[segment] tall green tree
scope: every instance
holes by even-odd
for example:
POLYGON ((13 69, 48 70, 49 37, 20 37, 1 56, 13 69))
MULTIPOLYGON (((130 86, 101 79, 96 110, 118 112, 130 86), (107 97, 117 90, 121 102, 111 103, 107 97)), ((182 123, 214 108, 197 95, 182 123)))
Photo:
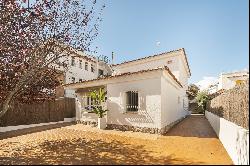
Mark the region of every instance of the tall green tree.
POLYGON ((196 97, 197 102, 199 107, 201 107, 203 111, 205 111, 207 102, 211 99, 210 98, 209 95, 207 91, 201 91, 200 93, 199 91, 196 97))
POLYGON ((189 100, 193 100, 197 95, 197 94, 199 91, 199 87, 194 84, 190 84, 188 87, 187 93, 188 97, 189 100))

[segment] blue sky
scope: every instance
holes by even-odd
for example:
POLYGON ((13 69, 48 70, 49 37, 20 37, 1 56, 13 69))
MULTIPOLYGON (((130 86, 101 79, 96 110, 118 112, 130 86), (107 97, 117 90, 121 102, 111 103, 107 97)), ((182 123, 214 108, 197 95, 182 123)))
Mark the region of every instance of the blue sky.
POLYGON ((115 62, 117 63, 180 48, 185 48, 192 74, 189 83, 196 82, 203 79, 203 77, 216 77, 222 72, 226 72, 248 68, 249 64, 249 15, 249 4, 248 0, 109 0, 105 1, 106 7, 103 16, 103 21, 100 27, 100 34, 96 40, 96 44, 99 48, 98 55, 105 55, 111 57, 111 52, 115 52, 115 62))

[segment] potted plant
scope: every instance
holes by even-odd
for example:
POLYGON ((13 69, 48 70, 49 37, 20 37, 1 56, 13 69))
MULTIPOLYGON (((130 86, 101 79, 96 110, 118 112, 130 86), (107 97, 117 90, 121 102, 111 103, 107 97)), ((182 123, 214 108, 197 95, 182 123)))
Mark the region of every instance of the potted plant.
POLYGON ((106 118, 103 116, 105 116, 107 111, 108 111, 106 108, 105 110, 103 105, 106 100, 106 93, 103 88, 101 88, 97 91, 95 90, 90 93, 90 96, 93 101, 92 109, 94 113, 98 115, 98 128, 101 129, 105 129, 106 127, 106 118))

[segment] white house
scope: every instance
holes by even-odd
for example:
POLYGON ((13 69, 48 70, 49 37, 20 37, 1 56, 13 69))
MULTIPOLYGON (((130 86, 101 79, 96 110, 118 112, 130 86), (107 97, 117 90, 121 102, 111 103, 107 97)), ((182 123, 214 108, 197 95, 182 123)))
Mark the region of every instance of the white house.
POLYGON ((219 78, 219 81, 218 90, 222 89, 229 90, 227 89, 232 89, 235 85, 243 83, 245 80, 249 79, 249 72, 247 71, 237 71, 239 72, 226 73, 222 73, 219 78))
MULTIPOLYGON (((59 63, 65 63, 61 65, 56 69, 63 71, 64 73, 64 84, 74 83, 76 82, 80 82, 97 78, 104 75, 109 75, 111 74, 111 70, 110 65, 109 65, 105 62, 103 60, 99 60, 96 58, 83 53, 82 51, 74 50, 75 53, 67 53, 67 55, 62 57, 58 59, 59 63), (62 66, 67 65, 67 68, 66 68, 62 66)), ((64 91, 64 96, 66 97, 75 98, 75 91, 73 90, 68 89, 64 91)))
POLYGON ((203 80, 199 82, 196 84, 201 87, 203 88, 200 90, 204 90, 208 92, 208 94, 213 94, 217 93, 217 94, 222 92, 226 90, 234 88, 235 86, 236 85, 244 83, 248 78, 249 80, 249 72, 247 71, 236 71, 238 72, 222 73, 220 74, 219 78, 214 79, 210 81, 208 85, 206 87, 202 86, 204 87, 200 86, 205 83, 203 82, 201 82, 206 80, 203 80))
POLYGON ((85 81, 77 83, 73 83, 64 85, 66 90, 76 90, 76 121, 83 122, 97 123, 97 117, 94 113, 88 112, 89 105, 91 105, 91 100, 88 96, 89 92, 94 89, 103 88, 107 91, 107 96, 106 107, 109 110, 106 117, 107 123, 107 128, 125 130, 129 130, 156 133, 164 133, 173 125, 189 114, 188 109, 188 99, 186 93, 188 86, 188 79, 191 75, 186 55, 184 48, 151 56, 122 63, 116 65, 112 65, 113 71, 112 75, 85 81))

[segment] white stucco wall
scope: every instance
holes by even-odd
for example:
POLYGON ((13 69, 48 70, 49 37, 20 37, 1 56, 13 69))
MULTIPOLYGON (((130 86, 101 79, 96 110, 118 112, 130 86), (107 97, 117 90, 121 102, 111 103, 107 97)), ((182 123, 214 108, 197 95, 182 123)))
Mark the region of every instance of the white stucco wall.
MULTIPOLYGON (((189 113, 188 111, 184 110, 184 106, 183 102, 188 102, 184 94, 185 90, 176 83, 167 71, 158 70, 158 71, 152 72, 130 76, 121 77, 109 82, 103 82, 107 90, 107 105, 108 111, 107 120, 107 124, 127 125, 141 127, 156 128, 160 129, 166 126, 175 121, 180 119, 189 113), (139 109, 137 113, 126 112, 125 106, 126 102, 126 98, 125 93, 128 91, 138 91, 139 101, 139 109), (178 96, 179 98, 179 104, 178 101, 178 96)), ((82 94, 78 92, 76 103, 76 116, 77 120, 90 121, 97 121, 97 116, 92 113, 86 113, 84 114, 80 113, 82 100, 81 98, 82 94)))
POLYGON ((226 120, 223 118, 221 118, 214 114, 206 111, 205 115, 208 120, 219 138, 223 145, 226 150, 234 163, 234 164, 239 165, 248 165, 249 163, 249 130, 247 130, 231 122, 226 120))
MULTIPOLYGON (((135 72, 137 71, 151 69, 164 66, 168 66, 171 71, 176 77, 178 79, 179 79, 180 71, 179 67, 180 63, 180 59, 182 52, 180 51, 176 51, 178 52, 175 52, 164 55, 157 56, 152 58, 148 58, 141 60, 136 61, 128 63, 115 66, 113 68, 115 72, 115 74, 117 74, 129 72, 135 72), (172 61, 169 63, 167 62, 172 61)), ((180 64, 183 65, 185 64, 180 64)))
POLYGON ((132 81, 128 81, 124 80, 124 82, 117 83, 113 84, 108 84, 107 87, 108 97, 108 101, 107 106, 109 111, 107 120, 108 124, 127 125, 135 126, 139 127, 160 128, 160 124, 161 96, 161 79, 159 75, 157 77, 144 79, 140 80, 132 81), (138 113, 134 113, 126 112, 125 107, 125 93, 132 90, 133 91, 138 91, 139 95, 139 108, 138 113))
POLYGON ((178 79, 182 85, 184 90, 188 90, 188 79, 189 77, 187 72, 185 68, 184 67, 183 63, 184 63, 180 57, 177 58, 179 59, 178 62, 179 63, 178 67, 179 73, 180 71, 178 79))
POLYGON ((184 110, 183 103, 183 102, 187 102, 185 100, 185 96, 183 96, 183 88, 179 87, 178 85, 174 84, 173 80, 169 79, 169 77, 162 76, 161 79, 161 98, 162 102, 161 117, 161 128, 162 128, 176 121, 181 118, 186 116, 189 112, 184 110), (178 96, 179 98, 179 104, 178 101, 178 96))
POLYGON ((150 60, 143 60, 136 62, 126 64, 122 65, 114 66, 114 70, 117 74, 129 72, 135 72, 137 71, 151 69, 164 66, 168 66, 171 70, 172 71, 177 71, 178 69, 178 59, 176 56, 172 55, 172 56, 165 58, 167 57, 156 57, 150 60), (166 63, 170 60, 172 60, 172 63, 168 64, 166 63))
POLYGON ((119 65, 113 67, 114 70, 114 74, 117 74, 129 72, 134 72, 144 70, 153 69, 158 67, 167 66, 170 70, 175 76, 183 85, 184 89, 187 89, 188 85, 188 82, 189 74, 187 70, 184 53, 180 50, 178 51, 161 55, 154 57, 144 59, 119 65))

